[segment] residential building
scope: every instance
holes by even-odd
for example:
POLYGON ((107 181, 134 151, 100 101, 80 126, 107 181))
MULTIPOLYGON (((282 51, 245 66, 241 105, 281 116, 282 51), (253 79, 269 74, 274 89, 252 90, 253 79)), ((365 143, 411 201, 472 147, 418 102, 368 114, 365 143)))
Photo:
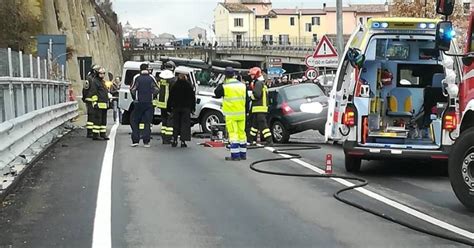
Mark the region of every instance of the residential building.
POLYGON ((214 12, 214 22, 216 37, 219 44, 240 45, 244 42, 248 42, 251 38, 255 37, 255 13, 241 3, 219 3, 214 12))
POLYGON ((356 18, 359 24, 365 25, 370 18, 376 18, 388 16, 389 6, 387 1, 385 4, 352 4, 351 7, 355 8, 356 12, 356 18))
MULTIPOLYGON (((225 0, 225 3, 219 3, 214 12, 215 19, 216 35, 221 44, 234 42, 242 45, 249 44, 255 45, 259 44, 268 45, 289 45, 314 46, 323 35, 327 35, 331 38, 336 37, 336 26, 337 20, 335 7, 327 7, 325 3, 321 9, 306 9, 292 8, 278 9, 280 8, 271 9, 271 1, 267 0, 225 0)), ((388 14, 388 6, 383 4, 359 4, 357 5, 350 5, 343 8, 343 24, 344 36, 347 38, 357 26, 359 22, 366 23, 367 20, 373 17, 381 17, 388 14)))
POLYGON ((207 33, 206 29, 199 27, 195 27, 189 30, 188 31, 188 37, 194 40, 195 41, 207 41, 207 33))
POLYGON ((167 43, 170 43, 176 40, 176 37, 172 34, 167 33, 163 33, 159 35, 158 36, 154 41, 156 43, 154 44, 161 45, 159 44, 164 45, 167 43))

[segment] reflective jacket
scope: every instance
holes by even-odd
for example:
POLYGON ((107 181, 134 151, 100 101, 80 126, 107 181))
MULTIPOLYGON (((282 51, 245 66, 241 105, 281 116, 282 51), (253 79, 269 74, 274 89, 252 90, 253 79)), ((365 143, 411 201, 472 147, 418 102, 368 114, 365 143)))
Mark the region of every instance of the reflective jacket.
POLYGON ((172 85, 173 79, 165 80, 167 79, 161 79, 159 83, 159 93, 158 98, 155 105, 160 108, 165 109, 167 109, 168 105, 167 103, 169 98, 170 90, 170 89, 172 85))
POLYGON ((216 97, 223 97, 223 103, 222 110, 227 119, 234 120, 245 120, 246 114, 246 98, 247 94, 245 85, 236 79, 226 79, 224 83, 220 85, 216 88, 215 93, 216 97))
POLYGON ((85 102, 93 102, 91 93, 92 91, 91 87, 92 88, 94 88, 94 85, 92 85, 94 81, 94 77, 92 73, 91 72, 87 75, 86 80, 87 81, 84 81, 82 93, 84 103, 85 102))
POLYGON ((90 91, 91 99, 93 103, 94 107, 96 104, 99 109, 108 109, 109 99, 108 94, 108 90, 105 85, 105 81, 97 76, 93 79, 92 85, 91 83, 90 86, 90 91))
POLYGON ((254 113, 268 113, 268 90, 267 86, 266 86, 263 78, 260 78, 255 81, 253 90, 252 91, 252 108, 251 112, 254 113))

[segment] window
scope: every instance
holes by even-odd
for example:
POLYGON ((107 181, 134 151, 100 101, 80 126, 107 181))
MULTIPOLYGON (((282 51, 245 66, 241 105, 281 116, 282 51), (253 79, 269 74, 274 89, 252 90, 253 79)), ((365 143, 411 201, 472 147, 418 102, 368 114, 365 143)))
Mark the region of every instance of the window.
POLYGON ((359 22, 360 24, 364 24, 364 17, 359 17, 359 22))
POLYGON ((465 2, 464 4, 463 2, 463 7, 464 13, 465 15, 469 15, 470 11, 470 4, 469 2, 465 2))
POLYGON ((279 45, 289 45, 289 35, 279 35, 279 45))
POLYGON ((287 100, 290 101, 299 99, 312 98, 316 97, 323 96, 325 95, 323 91, 317 85, 313 84, 301 84, 299 85, 292 86, 285 88, 284 89, 284 94, 287 100))
POLYGON ((320 17, 312 17, 312 25, 318 25, 319 27, 320 23, 320 17))
POLYGON ((293 26, 295 25, 295 18, 294 17, 290 17, 290 25, 293 26))
POLYGON ((264 23, 265 27, 265 30, 269 30, 270 28, 270 19, 266 18, 265 19, 265 25, 264 23))
POLYGON ((444 73, 443 67, 441 65, 433 64, 398 64, 398 74, 397 87, 408 87, 423 88, 427 86, 432 84, 433 79, 433 75, 437 73, 444 73))
POLYGON ((306 32, 312 32, 312 24, 310 23, 306 23, 305 28, 306 32))
POLYGON ((266 46, 264 45, 273 45, 273 36, 271 35, 263 35, 262 44, 262 45, 266 46))
POLYGON ((318 38, 317 34, 313 34, 313 42, 318 42, 318 38))
POLYGON ((124 81, 125 85, 130 85, 134 82, 132 82, 134 77, 135 76, 141 72, 138 70, 127 70, 126 73, 124 81))
POLYGON ((234 27, 243 27, 243 18, 234 18, 234 27))

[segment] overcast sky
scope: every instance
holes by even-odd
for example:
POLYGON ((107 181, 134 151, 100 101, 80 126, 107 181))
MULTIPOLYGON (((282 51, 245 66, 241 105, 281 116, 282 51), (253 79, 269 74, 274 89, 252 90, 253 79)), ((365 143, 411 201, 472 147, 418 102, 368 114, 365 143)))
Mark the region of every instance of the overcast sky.
MULTIPOLYGON (((128 20, 133 27, 147 27, 152 28, 152 32, 159 34, 164 32, 173 34, 179 38, 183 38, 187 37, 189 29, 195 26, 200 26, 209 30, 209 26, 213 21, 213 11, 218 2, 223 2, 223 0, 112 0, 120 21, 125 24, 128 20)), ((322 8, 322 4, 326 2, 328 6, 335 6, 335 0, 272 0, 273 8, 293 8, 297 6, 301 8, 322 8)), ((345 4, 350 3, 384 3, 386 0, 343 0, 345 4)))

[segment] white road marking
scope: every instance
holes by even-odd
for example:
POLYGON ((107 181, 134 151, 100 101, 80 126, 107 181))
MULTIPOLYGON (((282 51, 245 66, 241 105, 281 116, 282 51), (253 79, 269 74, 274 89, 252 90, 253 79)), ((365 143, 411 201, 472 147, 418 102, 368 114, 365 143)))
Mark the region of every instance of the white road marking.
MULTIPOLYGON (((471 232, 453 225, 438 219, 414 209, 400 203, 387 198, 381 195, 371 191, 364 188, 356 188, 356 190, 365 195, 408 214, 426 222, 430 223, 439 227, 457 234, 468 238, 474 240, 474 233, 471 232)), ((310 164, 299 159, 290 159, 294 162, 319 174, 325 174, 325 171, 317 167, 310 164)), ((354 184, 346 180, 337 178, 330 178, 333 180, 347 187, 354 186, 354 184)), ((265 147, 266 150, 273 152, 276 149, 268 147, 265 147)), ((281 156, 286 158, 291 157, 284 154, 280 154, 281 156)))
POLYGON ((92 248, 112 248, 111 239, 112 241, 111 232, 111 202, 112 180, 113 157, 114 153, 116 132, 119 125, 117 121, 113 126, 111 130, 105 151, 103 159, 97 197, 97 202, 93 230, 92 248))

